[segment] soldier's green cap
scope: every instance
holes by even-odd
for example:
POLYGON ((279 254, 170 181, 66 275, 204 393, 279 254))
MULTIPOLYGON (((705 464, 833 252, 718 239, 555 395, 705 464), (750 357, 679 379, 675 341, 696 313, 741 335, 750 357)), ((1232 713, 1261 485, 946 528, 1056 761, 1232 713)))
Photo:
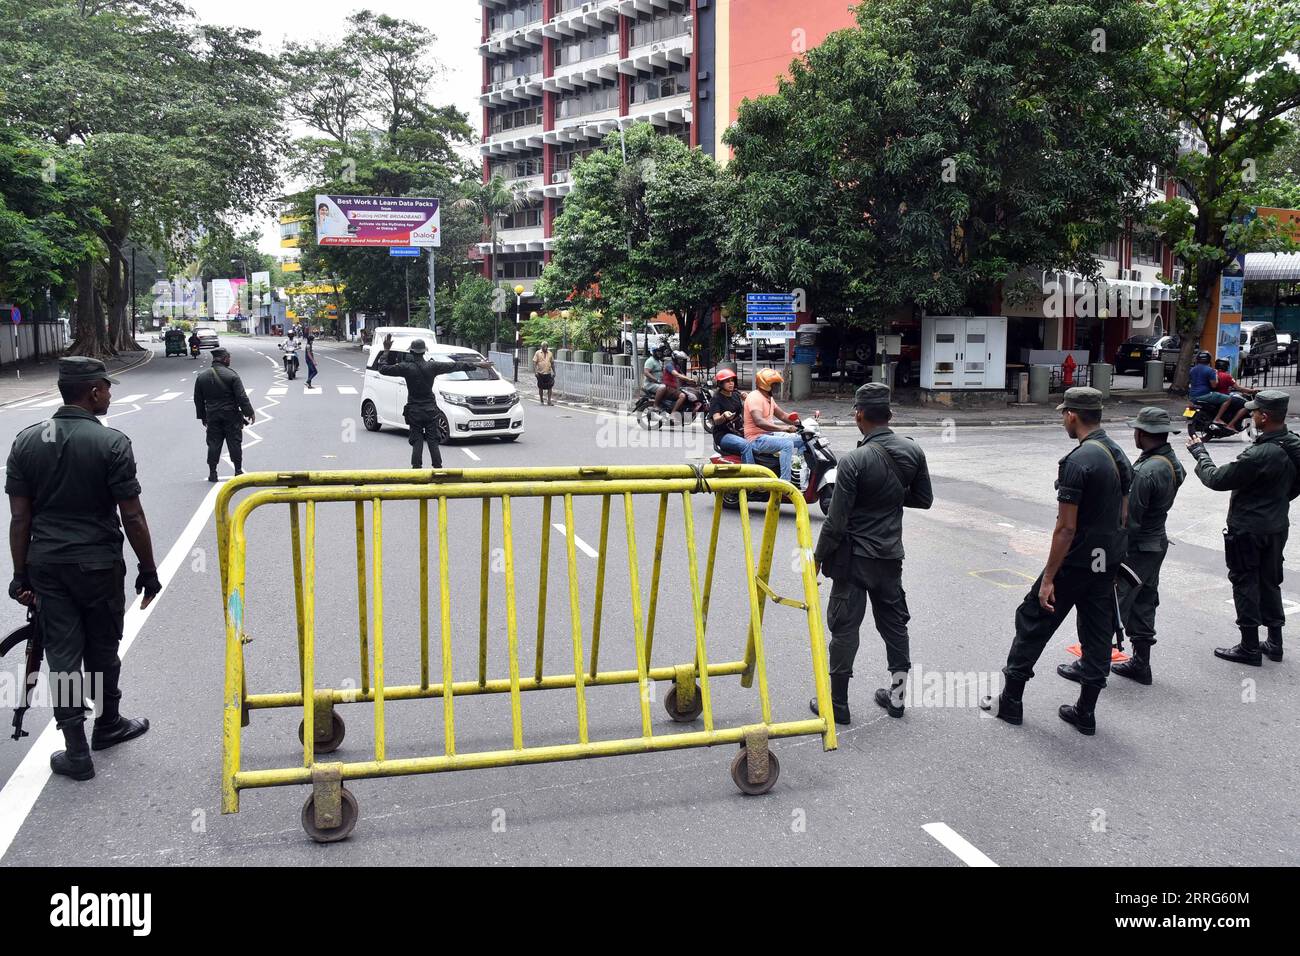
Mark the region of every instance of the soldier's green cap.
POLYGON ((860 408, 888 407, 890 403, 890 388, 883 383, 871 382, 863 385, 855 391, 854 406, 860 408))
POLYGON ((58 384, 75 384, 102 381, 106 381, 112 384, 118 384, 117 380, 110 377, 103 361, 94 358, 74 356, 60 358, 58 370, 58 384))
POLYGON ((417 354, 423 354, 427 352, 427 345, 423 339, 415 339, 410 345, 408 351, 417 354))
POLYGON ((1246 410, 1260 410, 1271 412, 1285 413, 1288 409, 1289 397, 1286 392, 1274 389, 1259 391, 1254 398, 1245 405, 1246 410))
POLYGON ((211 356, 214 362, 223 359, 229 358, 230 353, 225 348, 216 348, 211 352, 211 356))
POLYGON ((1130 427, 1152 434, 1162 434, 1173 433, 1181 431, 1183 425, 1173 423, 1167 411, 1161 408, 1149 406, 1142 408, 1134 419, 1127 421, 1130 427))
POLYGON ((1102 393, 1095 388, 1084 386, 1070 388, 1066 390, 1063 403, 1057 406, 1057 411, 1074 410, 1088 410, 1101 411, 1103 407, 1102 393))

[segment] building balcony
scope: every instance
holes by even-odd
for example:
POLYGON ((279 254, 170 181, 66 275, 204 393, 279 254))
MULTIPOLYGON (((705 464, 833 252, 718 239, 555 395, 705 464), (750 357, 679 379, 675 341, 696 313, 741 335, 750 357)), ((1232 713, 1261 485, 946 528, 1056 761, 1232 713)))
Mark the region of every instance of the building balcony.
POLYGON ((543 141, 543 129, 541 124, 506 131, 489 136, 480 146, 480 154, 493 156, 529 153, 541 148, 543 141))
POLYGON ((554 129, 543 134, 543 141, 550 145, 581 142, 601 138, 607 133, 618 128, 619 118, 617 108, 556 121, 554 129))
POLYGON ((505 181, 506 185, 526 196, 529 201, 533 203, 540 201, 544 197, 543 188, 544 184, 543 177, 540 175, 512 178, 505 181))
POLYGON ((541 73, 526 76, 514 77, 491 85, 481 94, 479 101, 482 106, 504 106, 533 100, 541 96, 543 90, 541 73))
POLYGON ((544 36, 554 39, 566 39, 592 32, 601 31, 617 22, 622 4, 622 0, 591 0, 570 10, 563 11, 542 26, 542 32, 544 36))
POLYGON ((479 53, 484 56, 495 55, 503 55, 536 49, 541 46, 543 38, 542 28, 544 24, 540 19, 524 26, 495 32, 489 35, 488 39, 479 45, 479 53))
POLYGON ((635 17, 641 14, 646 14, 656 12, 669 12, 672 7, 670 0, 620 0, 619 5, 620 12, 626 16, 635 17))
POLYGON ((620 71, 618 54, 615 52, 586 60, 578 64, 558 67, 553 74, 542 81, 542 89, 552 92, 564 92, 604 85, 617 78, 620 71))
POLYGON ((678 36, 630 48, 628 57, 618 63, 618 72, 629 75, 648 74, 656 68, 666 68, 685 65, 689 62, 693 51, 693 39, 689 32, 678 36))
POLYGON ((640 104, 631 104, 626 122, 648 122, 657 127, 666 127, 672 124, 690 123, 693 118, 693 106, 689 92, 640 104))
POLYGON ((571 171, 566 169, 552 172, 550 180, 542 185, 541 193, 544 198, 560 198, 572 191, 571 171))

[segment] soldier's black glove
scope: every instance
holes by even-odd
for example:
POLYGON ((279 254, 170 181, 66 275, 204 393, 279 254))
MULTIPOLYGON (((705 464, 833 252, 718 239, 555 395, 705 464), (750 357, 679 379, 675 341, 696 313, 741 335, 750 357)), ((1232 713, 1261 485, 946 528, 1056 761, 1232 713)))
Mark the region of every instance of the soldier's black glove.
POLYGON ((152 600, 161 590, 162 586, 157 575, 156 568, 146 568, 142 565, 138 565, 138 573, 134 588, 137 594, 144 593, 146 600, 152 600))
POLYGON ((26 573, 16 573, 10 583, 8 591, 10 598, 17 601, 21 592, 30 592, 32 589, 30 582, 26 573))

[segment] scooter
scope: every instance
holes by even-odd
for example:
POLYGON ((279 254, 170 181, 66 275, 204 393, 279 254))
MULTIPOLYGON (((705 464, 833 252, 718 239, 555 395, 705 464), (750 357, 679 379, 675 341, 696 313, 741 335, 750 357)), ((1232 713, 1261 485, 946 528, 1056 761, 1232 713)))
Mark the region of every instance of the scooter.
POLYGON ((192 360, 198 360, 200 353, 200 347, 196 343, 189 346, 189 353, 192 360))
MULTIPOLYGON (((790 415, 799 430, 799 436, 805 444, 805 450, 794 454, 791 471, 791 482, 801 493, 808 504, 817 503, 824 515, 828 514, 834 488, 838 459, 821 435, 820 413, 815 413, 812 421, 804 421, 796 415, 790 415)), ((768 468, 779 475, 779 460, 777 456, 756 452, 754 463, 768 468)), ((712 464, 740 464, 743 460, 741 456, 716 454, 709 459, 712 464)), ((739 492, 730 492, 723 495, 723 506, 730 508, 739 508, 739 492)), ((766 491, 748 494, 748 502, 766 501, 768 497, 766 491)))
POLYGON ((1187 432, 1189 436, 1198 435, 1205 441, 1211 441, 1220 438, 1230 438, 1240 435, 1249 442, 1255 439, 1255 426, 1252 418, 1249 414, 1242 417, 1235 428, 1216 423, 1215 419, 1220 405, 1201 399, 1192 400, 1183 414, 1188 421, 1187 432))
MULTIPOLYGON (((671 427, 676 424, 673 415, 674 397, 656 403, 651 396, 643 392, 630 411, 644 429, 662 428, 665 422, 671 427)), ((710 416, 703 414, 712 402, 712 390, 708 385, 703 384, 696 386, 687 386, 686 390, 694 394, 697 398, 683 405, 681 413, 683 426, 694 422, 697 418, 701 418, 703 427, 706 432, 712 433, 712 424, 710 416)))
POLYGON ((296 349, 286 349, 283 358, 284 366, 287 377, 290 381, 294 380, 299 367, 299 360, 296 349))

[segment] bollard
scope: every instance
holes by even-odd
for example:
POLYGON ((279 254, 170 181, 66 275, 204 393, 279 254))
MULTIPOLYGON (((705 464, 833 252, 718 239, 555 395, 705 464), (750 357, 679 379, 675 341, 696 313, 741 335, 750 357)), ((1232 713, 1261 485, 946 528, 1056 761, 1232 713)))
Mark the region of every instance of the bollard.
POLYGON ((791 401, 806 401, 812 393, 812 366, 805 364, 796 364, 791 367, 791 401))
POLYGON ((1029 382, 1029 401, 1034 404, 1047 404, 1049 400, 1051 367, 1044 365, 1032 365, 1028 374, 1029 382))
POLYGON ((1092 387, 1101 392, 1103 398, 1109 397, 1112 383, 1113 366, 1106 363, 1093 363, 1090 367, 1090 380, 1092 387))
POLYGON ((1165 367, 1163 361, 1147 361, 1144 366, 1144 391, 1158 392, 1163 390, 1165 367))
POLYGON ((1026 372, 1022 372, 1017 374, 1017 404, 1028 404, 1030 400, 1030 375, 1026 372))
POLYGON ((619 353, 612 356, 612 365, 619 366, 629 367, 631 364, 631 356, 623 353, 619 353))
POLYGON ((607 365, 611 364, 611 357, 609 353, 602 351, 598 351, 592 354, 592 360, 593 364, 598 364, 607 365))

